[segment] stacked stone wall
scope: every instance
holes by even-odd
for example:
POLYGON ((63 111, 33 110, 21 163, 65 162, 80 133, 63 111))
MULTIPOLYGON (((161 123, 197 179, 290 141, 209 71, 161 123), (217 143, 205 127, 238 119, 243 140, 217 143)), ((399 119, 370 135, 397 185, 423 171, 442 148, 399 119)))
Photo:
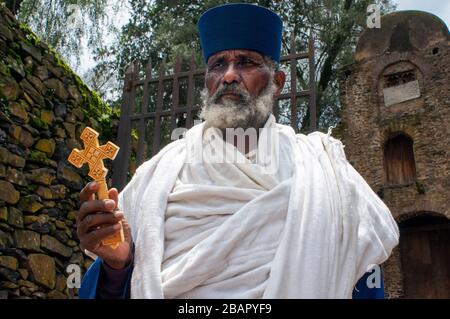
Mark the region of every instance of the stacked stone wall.
POLYGON ((75 226, 79 192, 88 180, 86 166, 81 170, 70 165, 66 159, 72 147, 83 148, 78 136, 87 125, 101 132, 103 140, 112 139, 117 127, 117 115, 90 90, 81 81, 53 51, 50 47, 40 41, 24 26, 19 24, 8 10, 0 7, 0 298, 69 298, 77 295, 77 289, 68 289, 66 282, 68 275, 66 271, 68 264, 80 265, 81 275, 93 261, 81 252, 77 238, 75 226))

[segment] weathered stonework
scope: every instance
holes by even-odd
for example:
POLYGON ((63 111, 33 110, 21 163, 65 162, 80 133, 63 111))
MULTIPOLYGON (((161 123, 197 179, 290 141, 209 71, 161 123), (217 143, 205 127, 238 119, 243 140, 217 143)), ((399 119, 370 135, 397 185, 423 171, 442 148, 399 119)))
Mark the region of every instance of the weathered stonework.
MULTIPOLYGON (((424 212, 436 213, 450 218, 450 66, 449 32, 445 24, 432 14, 415 11, 394 13, 383 17, 381 21, 381 29, 367 29, 360 37, 355 55, 355 62, 345 70, 345 77, 341 82, 341 96, 343 104, 342 120, 343 124, 342 137, 349 160, 385 202, 398 222, 424 212), (413 140, 413 145, 416 174, 415 182, 402 185, 388 185, 385 172, 384 147, 387 140, 400 132, 413 140), (411 94, 404 90, 395 92, 394 101, 403 101, 395 104, 386 103, 384 91, 393 75, 400 72, 409 73, 418 83, 418 88, 410 87, 411 94)), ((386 293, 389 298, 403 297, 402 272, 400 252, 398 247, 384 265, 386 293)), ((395 87, 389 89, 391 94, 395 87)))
POLYGON ((94 128, 101 133, 101 138, 113 140, 118 121, 117 115, 92 92, 81 81, 54 52, 50 47, 40 42, 27 27, 19 24, 8 10, 0 5, 0 298, 70 298, 77 295, 77 290, 66 288, 66 267, 70 264, 78 264, 83 273, 93 260, 81 253, 76 233, 75 223, 78 207, 78 198, 81 187, 91 180, 86 176, 87 170, 74 170, 66 160, 72 146, 82 146, 78 133, 88 125, 97 124, 94 128), (102 114, 110 115, 109 120, 96 122, 102 114))

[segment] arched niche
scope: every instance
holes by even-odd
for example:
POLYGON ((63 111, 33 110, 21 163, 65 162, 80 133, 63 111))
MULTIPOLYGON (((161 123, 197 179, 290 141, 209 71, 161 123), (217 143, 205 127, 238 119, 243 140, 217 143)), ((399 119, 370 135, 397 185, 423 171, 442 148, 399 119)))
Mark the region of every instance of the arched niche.
POLYGON ((379 76, 378 81, 378 94, 380 101, 380 106, 383 110, 390 111, 394 111, 402 110, 395 106, 407 104, 407 102, 419 99, 423 94, 423 75, 419 68, 416 65, 409 61, 398 61, 385 67, 379 76))

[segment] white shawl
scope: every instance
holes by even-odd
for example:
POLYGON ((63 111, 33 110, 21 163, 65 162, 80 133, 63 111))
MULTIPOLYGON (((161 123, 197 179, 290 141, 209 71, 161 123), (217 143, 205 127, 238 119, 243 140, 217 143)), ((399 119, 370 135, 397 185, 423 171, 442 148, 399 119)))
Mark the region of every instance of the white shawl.
MULTIPOLYGON (((346 159, 341 142, 327 135, 316 132, 307 136, 295 133, 290 127, 276 124, 272 115, 264 128, 275 128, 275 137, 280 146, 278 171, 269 171, 269 166, 254 164, 237 151, 238 161, 232 164, 198 163, 190 161, 197 155, 199 142, 206 151, 223 147, 226 153, 237 150, 233 146, 218 139, 211 140, 212 133, 206 134, 204 123, 195 126, 186 133, 186 137, 170 144, 154 157, 139 167, 132 180, 119 196, 119 204, 130 224, 136 249, 131 285, 131 298, 350 298, 356 281, 364 274, 370 265, 379 264, 386 260, 398 242, 398 228, 388 209, 346 159)), ((265 139, 262 134, 256 152, 260 155, 273 156, 272 149, 266 149, 260 141, 265 139)))

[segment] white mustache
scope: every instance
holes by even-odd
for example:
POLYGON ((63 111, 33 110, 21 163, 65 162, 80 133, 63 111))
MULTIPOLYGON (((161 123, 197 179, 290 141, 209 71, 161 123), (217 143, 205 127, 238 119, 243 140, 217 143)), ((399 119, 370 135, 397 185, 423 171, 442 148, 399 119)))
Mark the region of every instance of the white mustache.
POLYGON ((230 93, 234 94, 240 98, 243 104, 247 104, 250 103, 251 99, 249 92, 244 89, 239 87, 236 82, 231 84, 221 84, 214 94, 209 97, 209 102, 212 103, 218 103, 220 98, 225 94, 230 93))
MULTIPOLYGON (((276 85, 271 80, 268 85, 258 97, 254 99, 250 98, 250 94, 246 92, 246 97, 242 100, 237 102, 229 99, 225 99, 218 102, 214 101, 227 90, 222 85, 214 94, 209 95, 206 87, 201 93, 201 97, 203 104, 200 117, 206 121, 208 126, 215 127, 220 129, 231 128, 241 128, 245 129, 251 127, 257 128, 262 127, 272 111, 274 97, 273 95, 276 89, 276 85)), ((240 87, 238 91, 243 91, 240 87)))

